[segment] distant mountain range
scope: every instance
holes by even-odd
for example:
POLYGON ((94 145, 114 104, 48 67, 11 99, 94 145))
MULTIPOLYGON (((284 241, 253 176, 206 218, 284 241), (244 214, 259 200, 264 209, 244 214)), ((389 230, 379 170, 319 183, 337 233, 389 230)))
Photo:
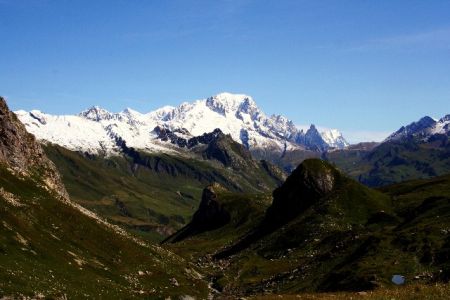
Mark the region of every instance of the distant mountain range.
POLYGON ((304 131, 295 126, 293 122, 282 116, 276 115, 267 116, 258 107, 252 97, 240 94, 222 93, 202 100, 198 100, 191 103, 186 102, 177 107, 166 106, 149 113, 143 114, 128 108, 119 113, 113 113, 96 106, 82 112, 78 115, 62 116, 49 115, 37 110, 29 111, 16 111, 17 116, 24 124, 29 132, 34 134, 38 139, 51 142, 72 150, 86 152, 93 154, 111 154, 120 150, 117 144, 118 140, 126 142, 127 146, 150 152, 171 152, 180 150, 181 146, 169 140, 161 140, 160 135, 160 129, 169 130, 179 137, 187 140, 213 131, 218 127, 224 134, 230 134, 232 138, 242 144, 250 150, 263 149, 281 153, 287 150, 306 150, 323 151, 333 148, 341 149, 349 145, 339 131, 334 129, 330 130, 320 131, 312 124, 308 130, 304 131))
MULTIPOLYGON (((42 147, 8 108, 3 98, 0 97, 0 250, 0 299, 32 299, 47 298, 51 299, 84 298, 129 299, 142 298, 207 299, 209 291, 207 283, 197 271, 185 263, 182 258, 156 245, 146 243, 141 239, 108 222, 102 217, 71 200, 54 164, 46 155, 42 147)), ((93 189, 84 186, 85 195, 89 195, 93 189)))
MULTIPOLYGON (((197 299, 234 298, 264 295, 269 298, 275 295, 308 292, 341 292, 353 292, 394 287, 393 276, 401 276, 418 291, 426 284, 448 283, 450 277, 448 228, 450 223, 450 175, 424 180, 411 181, 374 190, 353 180, 336 168, 332 163, 317 159, 305 159, 287 178, 280 169, 266 161, 254 159, 249 149, 218 129, 195 136, 182 129, 155 126, 153 137, 168 149, 185 149, 187 156, 164 153, 150 153, 131 147, 119 136, 113 136, 114 150, 123 154, 104 156, 69 150, 54 144, 39 144, 0 98, 0 235, 1 292, 8 298, 97 298, 115 299, 148 298, 197 299), (162 245, 155 244, 163 239, 162 245)), ((450 145, 447 125, 437 122, 443 131, 417 135, 407 128, 408 135, 378 145, 367 143, 332 151, 304 150, 318 154, 324 159, 337 154, 337 160, 354 171, 356 166, 365 172, 361 178, 370 180, 367 184, 432 175, 450 170, 450 145)), ((80 118, 101 123, 109 114, 91 115, 87 113, 80 118)), ((426 126, 406 126, 420 132, 427 131, 426 126)), ((34 119, 42 125, 51 124, 44 119, 34 119)), ((410 289, 401 290, 407 300, 410 289)))
POLYGON ((450 115, 446 115, 437 121, 428 116, 401 128, 389 136, 386 140, 379 144, 367 143, 349 146, 344 150, 330 151, 322 157, 334 163, 343 171, 363 183, 370 186, 381 186, 419 178, 429 178, 450 173, 450 115))
MULTIPOLYGON (((448 259, 450 254, 448 228, 450 220, 450 175, 427 180, 416 180, 375 190, 367 187, 349 178, 330 164, 318 159, 308 159, 298 166, 280 187, 275 190, 271 196, 233 194, 217 184, 209 186, 204 190, 201 202, 190 223, 163 242, 171 250, 212 271, 214 288, 222 293, 224 299, 238 294, 243 295, 265 294, 268 300, 285 293, 291 295, 304 291, 315 292, 334 292, 322 298, 313 296, 303 299, 410 299, 413 294, 410 290, 399 296, 400 289, 395 287, 396 296, 372 297, 372 293, 363 292, 358 295, 339 295, 337 291, 349 291, 382 290, 394 285, 391 278, 398 273, 413 287, 425 284, 448 283, 450 272, 448 259)), ((446 299, 445 296, 432 296, 426 294, 417 298, 446 299)))
POLYGON ((395 141, 414 138, 415 139, 419 139, 423 141, 427 141, 431 137, 435 135, 450 135, 450 114, 445 116, 438 120, 436 120, 428 116, 423 117, 418 121, 402 127, 398 130, 389 136, 385 141, 395 141))
MULTIPOLYGON (((166 106, 145 115, 131 109, 126 109, 119 113, 111 113, 99 107, 93 107, 77 115, 65 116, 54 116, 35 110, 29 112, 16 111, 18 118, 24 123, 27 130, 36 136, 38 140, 52 143, 73 151, 97 155, 121 154, 128 157, 130 148, 144 153, 163 154, 186 158, 205 159, 204 149, 220 135, 227 135, 250 151, 254 159, 272 162, 289 173, 307 158, 321 158, 330 161, 352 177, 369 186, 380 186, 417 178, 426 178, 446 174, 450 168, 450 114, 437 120, 427 116, 415 122, 401 127, 381 143, 363 143, 350 146, 338 130, 319 131, 314 124, 306 131, 300 129, 285 117, 277 115, 267 116, 261 111, 250 96, 239 94, 222 93, 215 96, 174 107, 166 106)), ((229 158, 218 155, 214 158, 227 166, 229 158)))

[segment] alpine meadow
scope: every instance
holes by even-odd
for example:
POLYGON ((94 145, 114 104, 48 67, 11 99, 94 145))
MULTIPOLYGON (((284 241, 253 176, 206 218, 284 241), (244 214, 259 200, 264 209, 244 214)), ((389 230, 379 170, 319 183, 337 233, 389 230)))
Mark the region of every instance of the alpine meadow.
POLYGON ((449 299, 450 285, 450 2, 441 0, 351 1, 240 0, 108 1, 0 0, 0 66, 0 295, 0 299, 382 299, 449 299))

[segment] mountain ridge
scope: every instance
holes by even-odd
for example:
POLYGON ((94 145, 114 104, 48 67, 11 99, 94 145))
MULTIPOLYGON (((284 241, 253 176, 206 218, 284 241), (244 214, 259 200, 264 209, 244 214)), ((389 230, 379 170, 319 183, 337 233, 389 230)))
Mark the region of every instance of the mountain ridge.
POLYGON ((428 116, 423 116, 420 120, 410 123, 409 125, 403 126, 395 132, 390 135, 384 142, 393 141, 403 140, 409 138, 415 138, 420 139, 423 141, 428 140, 432 136, 437 134, 450 135, 450 114, 448 114, 437 120, 436 120, 428 116))
POLYGON ((25 127, 17 118, 15 114, 10 111, 4 99, 0 96, 0 164, 5 166, 18 176, 23 177, 31 177, 39 181, 47 188, 55 192, 64 199, 68 200, 68 195, 60 177, 53 162, 47 158, 42 147, 36 141, 34 136, 26 131, 25 127))
MULTIPOLYGON (((335 292, 342 291, 360 292, 357 297, 370 297, 372 290, 384 290, 396 286, 392 279, 395 274, 401 274, 406 280, 406 285, 447 283, 449 276, 449 238, 447 234, 450 179, 449 175, 426 180, 410 181, 376 190, 365 186, 346 176, 329 163, 314 158, 303 162, 271 196, 236 195, 217 187, 208 187, 192 222, 165 241, 165 246, 181 255, 186 255, 213 278, 214 288, 222 292, 223 296, 245 297, 257 294, 266 294, 270 300, 274 294, 291 295, 303 292, 333 292, 323 299, 337 296, 335 292), (185 249, 191 250, 187 255, 185 249)), ((403 299, 410 299, 412 294, 407 294, 403 299)), ((351 295, 341 299, 351 299, 351 295)), ((378 297, 383 299, 392 297, 378 297)))
POLYGON ((184 131, 186 136, 194 137, 213 131, 218 128, 251 150, 265 148, 281 153, 287 149, 302 149, 325 150, 331 148, 342 148, 348 145, 344 137, 336 130, 323 131, 319 132, 313 124, 306 132, 298 128, 294 123, 283 116, 277 115, 266 116, 258 107, 252 97, 242 94, 222 93, 211 97, 189 103, 185 102, 176 107, 166 106, 145 114, 140 113, 129 108, 117 113, 112 113, 98 106, 94 106, 76 115, 50 115, 37 110, 28 112, 21 110, 15 112, 19 118, 26 126, 28 131, 32 133, 40 140, 54 143, 72 150, 93 153, 99 153, 112 154, 118 152, 114 141, 118 136, 131 147, 151 152, 179 151, 156 140, 157 134, 154 129, 158 127, 174 131, 184 131))
POLYGON ((129 299, 139 297, 164 298, 168 297, 189 298, 193 295, 205 298, 208 292, 207 283, 194 275, 181 258, 166 250, 145 242, 141 239, 110 223, 93 212, 72 201, 68 195, 59 172, 46 155, 42 146, 9 109, 4 99, 0 97, 0 279, 0 297, 7 299, 49 299, 86 298, 129 299), (170 284, 173 288, 168 290, 170 284))
POLYGON ((344 150, 330 151, 324 155, 324 159, 331 161, 341 168, 344 172, 368 186, 381 186, 419 178, 424 179, 447 174, 450 169, 450 114, 437 120, 426 116, 417 121, 401 127, 381 143, 377 144, 366 143, 349 146, 344 150))

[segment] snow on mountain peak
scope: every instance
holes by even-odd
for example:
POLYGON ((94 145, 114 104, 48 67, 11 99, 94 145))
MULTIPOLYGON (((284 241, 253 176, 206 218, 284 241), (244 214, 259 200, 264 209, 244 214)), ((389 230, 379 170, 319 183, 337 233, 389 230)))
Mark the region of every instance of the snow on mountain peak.
POLYGON ((326 150, 330 147, 323 138, 321 133, 319 132, 314 124, 311 124, 309 129, 306 132, 304 136, 304 140, 303 142, 307 147, 312 149, 316 148, 317 150, 322 151, 326 150))
POLYGON ((95 121, 107 120, 111 118, 112 114, 108 111, 98 106, 92 106, 92 107, 80 113, 79 115, 87 119, 95 121))
POLYGON ((221 93, 209 98, 192 102, 185 102, 176 107, 166 106, 146 114, 142 114, 132 109, 128 108, 119 113, 112 113, 102 108, 96 106, 84 111, 77 116, 56 116, 46 115, 39 112, 17 112, 19 117, 31 133, 35 134, 38 139, 49 141, 67 147, 72 150, 112 152, 116 151, 116 140, 126 141, 127 146, 150 151, 172 151, 173 145, 169 147, 164 145, 164 141, 158 140, 154 129, 158 126, 176 132, 185 132, 185 135, 199 136, 205 133, 212 132, 218 128, 225 134, 230 134, 234 140, 240 142, 250 149, 264 148, 282 152, 286 149, 306 148, 324 151, 331 147, 342 148, 349 145, 338 131, 328 130, 319 132, 313 124, 306 133, 295 126, 292 121, 283 116, 275 115, 268 117, 260 110, 252 97, 242 94, 221 93))
POLYGON ((393 141, 405 139, 410 138, 419 138, 425 140, 431 136, 435 134, 450 134, 450 115, 447 115, 438 120, 437 120, 428 116, 426 116, 417 121, 410 124, 406 126, 403 126, 398 130, 389 136, 385 141, 393 141))
POLYGON ((172 106, 165 106, 158 109, 147 114, 150 117, 148 118, 155 119, 165 121, 169 121, 174 115, 174 110, 175 112, 176 108, 172 106))
POLYGON ((142 114, 141 113, 130 108, 126 108, 122 111, 122 115, 123 114, 131 116, 135 116, 140 117, 142 114))
POLYGON ((329 129, 329 130, 321 132, 322 137, 325 142, 330 146, 336 148, 340 148, 340 149, 344 148, 349 145, 348 144, 341 132, 340 132, 336 129, 329 129))
POLYGON ((439 120, 440 123, 450 122, 450 114, 448 114, 440 119, 439 120))
POLYGON ((311 124, 309 130, 307 131, 317 132, 318 134, 318 131, 315 125, 313 124, 311 124))
POLYGON ((212 110, 223 115, 231 114, 235 114, 240 111, 250 114, 255 112, 258 109, 254 100, 249 96, 242 94, 221 93, 214 96, 210 97, 206 99, 206 106, 212 110))

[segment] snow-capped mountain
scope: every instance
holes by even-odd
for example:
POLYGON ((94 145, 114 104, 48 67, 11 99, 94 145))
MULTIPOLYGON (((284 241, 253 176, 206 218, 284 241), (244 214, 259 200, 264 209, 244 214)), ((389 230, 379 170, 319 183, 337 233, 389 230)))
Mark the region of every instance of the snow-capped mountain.
POLYGON ((395 141, 410 138, 418 138, 423 140, 427 140, 430 137, 437 134, 450 135, 450 115, 446 115, 440 119, 436 120, 428 116, 423 117, 418 121, 402 127, 398 130, 389 136, 385 141, 395 141))
POLYGON ((306 132, 296 127, 293 122, 282 116, 278 115, 266 116, 258 107, 252 97, 240 94, 222 93, 206 99, 183 103, 177 107, 166 106, 146 114, 142 114, 129 108, 119 113, 112 113, 99 107, 95 106, 77 115, 55 116, 35 110, 29 112, 17 110, 16 114, 25 125, 28 131, 32 133, 40 140, 51 142, 72 150, 93 153, 113 153, 118 151, 117 144, 118 140, 126 142, 127 146, 151 152, 178 151, 178 147, 169 142, 160 139, 156 128, 164 128, 188 138, 210 132, 218 128, 226 134, 230 134, 233 139, 243 144, 251 150, 261 148, 282 152, 291 149, 310 149, 323 151, 332 148, 344 148, 348 144, 340 133, 336 129, 319 132, 313 124, 306 132))

